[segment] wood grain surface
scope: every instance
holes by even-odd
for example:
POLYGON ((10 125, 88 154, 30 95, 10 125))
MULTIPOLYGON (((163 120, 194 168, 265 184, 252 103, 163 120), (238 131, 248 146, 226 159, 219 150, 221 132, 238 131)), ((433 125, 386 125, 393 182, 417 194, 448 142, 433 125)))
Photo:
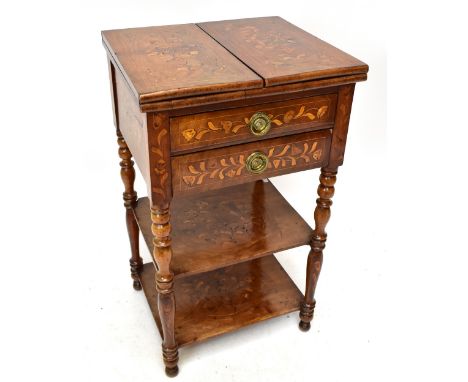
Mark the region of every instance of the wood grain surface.
MULTIPOLYGON (((312 232, 310 227, 282 196, 270 182, 259 181, 224 189, 223 192, 210 192, 173 199, 171 206, 172 244, 172 258, 171 267, 175 278, 190 274, 204 272, 291 248, 309 244, 312 232)), ((148 248, 152 251, 153 241, 148 198, 140 198, 134 211, 142 233, 148 248)))
POLYGON ((175 25, 102 31, 104 45, 131 86, 137 99, 142 103, 197 94, 214 93, 259 87, 263 86, 263 80, 194 24, 175 25))
POLYGON ((298 171, 320 167, 328 161, 329 148, 331 137, 331 130, 322 130, 314 132, 298 134, 238 145, 172 157, 173 189, 174 195, 179 194, 197 192, 216 189, 298 171), (264 172, 257 174, 249 172, 246 167, 247 158, 252 154, 260 152, 268 157, 268 165, 264 172))
POLYGON ((350 84, 340 87, 338 93, 338 97, 336 114, 335 125, 333 129, 329 163, 327 167, 336 167, 343 164, 347 138, 353 99, 355 84, 350 84))
MULTIPOLYGON (((125 78, 142 111, 170 110, 188 106, 199 105, 231 99, 253 98, 272 93, 265 88, 295 83, 306 83, 302 89, 337 85, 365 80, 368 66, 355 58, 278 17, 257 18, 204 23, 110 30, 102 32, 103 43, 112 62, 125 78)), ((295 92, 295 87, 278 88, 277 92, 295 92)))
POLYGON ((126 142, 145 181, 149 184, 150 178, 148 163, 149 158, 148 153, 148 148, 146 143, 147 139, 147 125, 146 114, 140 112, 138 103, 131 91, 127 83, 120 72, 116 72, 115 76, 116 86, 116 92, 118 105, 117 112, 119 124, 119 128, 126 142))
POLYGON ((285 84, 268 87, 214 94, 208 94, 183 98, 146 103, 140 105, 140 110, 144 112, 159 111, 173 111, 177 114, 190 114, 192 109, 195 110, 202 108, 206 110, 217 110, 225 108, 230 108, 234 105, 270 102, 274 100, 287 99, 302 98, 317 92, 328 93, 335 87, 348 84, 353 84, 367 79, 367 73, 348 75, 307 81, 296 83, 285 84))
MULTIPOLYGON (((204 340, 228 332, 239 329, 248 325, 298 310, 303 295, 281 266, 274 255, 261 258, 224 268, 210 272, 175 280, 174 290, 177 303, 175 315, 175 337, 179 347, 204 340)), ((155 270, 152 262, 144 265, 143 271, 141 276, 143 288, 148 302, 159 330, 162 335, 155 284, 155 270)))
POLYGON ((337 94, 328 94, 314 97, 259 105, 208 113, 203 113, 173 118, 171 120, 171 152, 178 153, 222 146, 226 144, 244 143, 293 133, 329 128, 333 126, 337 94), (256 112, 262 112, 268 115, 271 122, 271 130, 263 136, 255 136, 250 129, 250 119, 256 112))
POLYGON ((314 79, 363 73, 367 73, 368 66, 355 58, 310 34, 279 17, 254 18, 211 22, 197 24, 206 32, 264 79, 266 86, 303 81, 314 79))

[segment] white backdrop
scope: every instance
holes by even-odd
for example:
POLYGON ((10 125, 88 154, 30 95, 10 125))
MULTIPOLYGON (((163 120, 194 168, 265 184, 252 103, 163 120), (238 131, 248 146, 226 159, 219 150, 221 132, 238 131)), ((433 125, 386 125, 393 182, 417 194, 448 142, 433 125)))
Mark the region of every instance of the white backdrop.
MULTIPOLYGON (((179 381, 358 381, 433 380, 467 381, 468 373, 463 364, 467 357, 467 250, 465 240, 467 204, 465 144, 467 136, 466 109, 467 68, 464 13, 448 0, 443 6, 399 4, 387 9, 373 1, 290 1, 286 2, 154 1, 108 0, 72 2, 19 2, 1 5, 1 124, 2 200, 0 252, 2 257, 0 346, 3 353, 0 379, 7 381, 45 380, 50 381, 152 381, 165 379, 160 350, 161 342, 143 295, 132 290, 128 264, 129 248, 124 219, 115 135, 112 119, 106 59, 99 30, 108 29, 272 15, 278 15, 359 58, 370 66, 368 82, 357 84, 345 162, 338 175, 324 264, 318 287, 316 315, 309 333, 299 332, 297 313, 270 321, 181 350, 179 381)), ((317 170, 272 179, 292 204, 312 225, 318 178, 317 170)), ((304 289, 306 246, 279 254, 279 259, 299 286, 304 289)), ((136 184, 141 196, 146 191, 140 178, 136 184)), ((142 245, 145 260, 150 257, 142 245)))

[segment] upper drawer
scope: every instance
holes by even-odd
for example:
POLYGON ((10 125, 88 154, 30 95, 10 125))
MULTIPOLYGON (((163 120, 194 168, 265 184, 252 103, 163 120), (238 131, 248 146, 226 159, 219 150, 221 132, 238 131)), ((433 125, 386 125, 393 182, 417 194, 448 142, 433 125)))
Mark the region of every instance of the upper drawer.
POLYGON ((312 97, 219 111, 171 118, 171 149, 174 153, 216 146, 222 146, 235 143, 246 142, 304 131, 309 131, 332 127, 334 120, 337 94, 329 94, 312 97))

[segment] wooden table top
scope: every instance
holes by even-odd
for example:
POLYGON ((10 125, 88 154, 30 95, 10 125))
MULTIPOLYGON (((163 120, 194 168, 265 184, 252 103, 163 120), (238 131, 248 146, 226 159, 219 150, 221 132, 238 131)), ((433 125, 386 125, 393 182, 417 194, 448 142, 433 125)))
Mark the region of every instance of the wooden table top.
POLYGON ((252 89, 312 80, 367 73, 369 67, 362 62, 295 26, 279 17, 265 17, 202 23, 102 31, 104 45, 129 84, 140 104, 184 97, 252 89))
POLYGON ((266 87, 267 86, 345 75, 367 73, 368 69, 367 65, 355 58, 299 28, 279 17, 256 18, 211 22, 198 24, 200 27, 264 79, 266 87))

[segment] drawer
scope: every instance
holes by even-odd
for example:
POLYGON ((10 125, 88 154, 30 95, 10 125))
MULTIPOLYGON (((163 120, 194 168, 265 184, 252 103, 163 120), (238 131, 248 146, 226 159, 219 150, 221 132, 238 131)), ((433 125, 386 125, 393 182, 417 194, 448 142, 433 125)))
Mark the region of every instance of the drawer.
POLYGON ((331 130, 327 129, 316 132, 304 133, 239 145, 172 157, 172 178, 174 194, 215 189, 269 177, 324 166, 328 160, 331 137, 331 130))
POLYGON ((234 109, 176 117, 171 118, 170 124, 171 138, 171 149, 173 153, 177 153, 204 148, 236 144, 288 134, 329 128, 333 126, 337 98, 337 94, 327 94, 307 98, 264 104, 234 109))

